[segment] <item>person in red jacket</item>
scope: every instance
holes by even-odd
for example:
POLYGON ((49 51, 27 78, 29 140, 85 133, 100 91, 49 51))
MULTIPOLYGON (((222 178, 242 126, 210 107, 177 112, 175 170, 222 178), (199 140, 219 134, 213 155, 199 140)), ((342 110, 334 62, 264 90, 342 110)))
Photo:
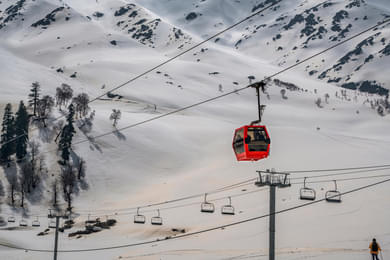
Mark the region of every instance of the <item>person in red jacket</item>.
POLYGON ((372 256, 372 259, 375 260, 379 260, 378 255, 381 250, 381 249, 378 243, 377 243, 375 238, 373 238, 373 239, 369 246, 370 252, 372 256))

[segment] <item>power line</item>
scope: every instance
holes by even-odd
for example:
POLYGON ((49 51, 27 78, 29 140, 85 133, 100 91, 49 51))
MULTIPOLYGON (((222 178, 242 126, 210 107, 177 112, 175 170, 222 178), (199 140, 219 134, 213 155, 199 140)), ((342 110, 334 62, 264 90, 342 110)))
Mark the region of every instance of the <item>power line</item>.
MULTIPOLYGON (((135 243, 113 246, 96 248, 82 249, 58 250, 58 252, 64 253, 83 252, 87 252, 108 250, 124 248, 132 247, 163 242, 165 241, 183 238, 205 233, 230 227, 250 222, 264 218, 268 217, 271 215, 269 214, 259 216, 239 221, 228 224, 218 226, 193 232, 171 237, 158 239, 135 243)), ((275 212, 274 216, 275 215, 291 211, 318 203, 327 200, 324 198, 310 202, 309 202, 281 210, 275 212)), ((386 179, 378 182, 363 186, 341 193, 339 195, 345 195, 349 194, 385 183, 390 181, 390 179, 386 179)), ((8 248, 27 251, 38 252, 43 252, 52 253, 52 250, 40 249, 27 248, 4 244, 5 243, 0 243, 0 245, 8 248)))

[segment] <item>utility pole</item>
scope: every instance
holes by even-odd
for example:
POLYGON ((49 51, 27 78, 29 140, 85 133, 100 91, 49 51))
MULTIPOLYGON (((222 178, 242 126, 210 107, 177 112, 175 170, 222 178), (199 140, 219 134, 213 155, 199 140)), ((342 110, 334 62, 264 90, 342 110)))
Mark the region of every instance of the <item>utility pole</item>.
POLYGON ((283 188, 291 186, 290 181, 288 177, 289 173, 277 173, 273 170, 271 171, 267 170, 266 172, 262 171, 257 171, 259 175, 259 179, 255 183, 255 185, 260 187, 265 186, 270 186, 270 202, 269 206, 270 210, 269 217, 269 260, 275 260, 275 235, 276 231, 275 227, 276 219, 275 221, 276 199, 276 187, 283 188))

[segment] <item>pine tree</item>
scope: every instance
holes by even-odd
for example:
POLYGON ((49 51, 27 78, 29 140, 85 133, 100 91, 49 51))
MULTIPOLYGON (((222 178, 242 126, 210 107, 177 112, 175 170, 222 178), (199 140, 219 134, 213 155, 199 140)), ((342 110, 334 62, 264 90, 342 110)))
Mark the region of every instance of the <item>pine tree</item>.
POLYGON ((69 108, 68 106, 69 112, 67 118, 67 123, 64 127, 61 133, 61 137, 59 143, 59 150, 61 150, 61 155, 62 161, 60 161, 61 164, 66 165, 69 160, 70 151, 72 142, 72 139, 75 132, 74 125, 73 127, 74 119, 74 109, 73 104, 70 104, 69 108))
POLYGON ((19 161, 23 159, 26 156, 27 152, 28 135, 29 119, 28 113, 23 101, 20 101, 19 108, 16 114, 15 123, 15 134, 17 138, 15 141, 16 152, 16 156, 19 161))
POLYGON ((32 82, 31 93, 27 96, 29 97, 28 104, 29 102, 29 107, 32 107, 33 109, 33 115, 36 116, 38 101, 39 103, 39 98, 40 86, 38 82, 34 82, 33 84, 32 82))
POLYGON ((12 105, 8 103, 5 108, 2 125, 1 136, 0 145, 1 143, 0 152, 0 160, 4 162, 8 162, 10 160, 10 156, 13 154, 14 150, 14 143, 12 140, 14 137, 14 118, 12 114, 12 105))

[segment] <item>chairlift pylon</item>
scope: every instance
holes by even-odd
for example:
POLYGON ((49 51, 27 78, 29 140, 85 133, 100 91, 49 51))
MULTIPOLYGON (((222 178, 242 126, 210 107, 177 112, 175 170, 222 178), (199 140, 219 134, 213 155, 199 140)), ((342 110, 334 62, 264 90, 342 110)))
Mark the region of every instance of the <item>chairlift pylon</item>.
POLYGON ((228 200, 229 198, 229 204, 227 205, 222 206, 221 211, 222 214, 227 215, 235 215, 235 210, 233 206, 232 207, 231 198, 229 195, 228 200))
POLYGON ((162 219, 160 215, 160 211, 161 210, 157 209, 158 215, 154 217, 151 218, 151 224, 154 225, 162 225, 163 223, 162 219))
POLYGON ((329 202, 333 202, 340 203, 341 201, 341 194, 337 189, 337 185, 336 180, 333 180, 334 184, 335 184, 335 188, 334 190, 330 190, 326 192, 325 197, 326 201, 329 202))
POLYGON ((316 193, 314 189, 306 187, 306 181, 307 177, 304 177, 304 187, 300 189, 300 199, 303 200, 315 200, 316 196, 316 193))
POLYGON ((204 201, 201 205, 201 212, 208 213, 214 213, 215 209, 214 204, 209 202, 207 202, 207 193, 205 193, 204 197, 204 201))
POLYGON ((134 223, 139 224, 145 224, 146 219, 144 215, 139 214, 139 206, 137 209, 137 213, 134 217, 134 223))

